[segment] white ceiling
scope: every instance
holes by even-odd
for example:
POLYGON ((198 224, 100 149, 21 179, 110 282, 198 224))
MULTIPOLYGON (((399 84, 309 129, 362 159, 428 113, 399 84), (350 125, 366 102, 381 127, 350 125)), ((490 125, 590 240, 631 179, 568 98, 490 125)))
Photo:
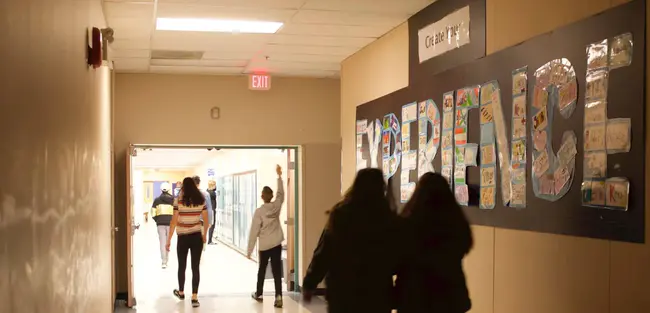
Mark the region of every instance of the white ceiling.
POLYGON ((214 149, 210 151, 201 148, 191 149, 169 148, 157 148, 149 150, 145 150, 137 148, 137 155, 132 158, 132 164, 135 169, 159 169, 163 170, 176 169, 192 169, 198 167, 210 157, 215 156, 218 152, 214 149))
POLYGON ((245 74, 262 69, 273 75, 323 77, 338 77, 341 61, 405 21, 412 15, 436 0, 104 0, 104 10, 109 26, 115 30, 115 40, 111 46, 116 72, 205 74, 245 74), (155 21, 157 17, 200 18, 213 18, 283 22, 284 26, 275 34, 235 34, 192 32, 155 31, 155 21), (151 50, 193 51, 204 52, 202 60, 151 60, 151 50))

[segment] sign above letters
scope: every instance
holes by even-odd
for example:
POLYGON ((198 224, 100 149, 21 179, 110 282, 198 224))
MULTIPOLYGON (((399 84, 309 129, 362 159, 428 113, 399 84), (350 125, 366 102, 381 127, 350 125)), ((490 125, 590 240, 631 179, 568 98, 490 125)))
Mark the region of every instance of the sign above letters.
POLYGON ((466 6, 446 16, 440 20, 418 30, 418 44, 419 62, 421 63, 442 54, 470 43, 470 7, 466 6))

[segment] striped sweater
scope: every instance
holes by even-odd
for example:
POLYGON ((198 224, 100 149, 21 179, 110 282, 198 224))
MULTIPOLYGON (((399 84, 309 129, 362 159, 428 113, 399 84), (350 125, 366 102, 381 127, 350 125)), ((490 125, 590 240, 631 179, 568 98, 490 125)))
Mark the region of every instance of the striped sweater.
POLYGON ((201 233, 202 224, 201 221, 201 215, 203 211, 207 209, 206 204, 204 203, 200 205, 192 205, 188 206, 183 203, 182 199, 177 198, 174 205, 174 211, 178 211, 178 217, 177 221, 176 230, 177 235, 186 235, 196 233, 201 233))

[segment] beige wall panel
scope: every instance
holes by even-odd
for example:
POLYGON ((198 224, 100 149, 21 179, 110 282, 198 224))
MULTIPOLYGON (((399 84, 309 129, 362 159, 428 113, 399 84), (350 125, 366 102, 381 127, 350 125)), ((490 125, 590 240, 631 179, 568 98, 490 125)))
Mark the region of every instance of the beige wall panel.
POLYGON ((514 45, 539 35, 588 17, 605 10, 610 7, 610 0, 486 0, 486 52, 490 54, 514 45))
POLYGON ((340 132, 342 140, 342 186, 344 190, 352 184, 356 170, 355 134, 356 112, 357 106, 402 88, 408 86, 408 25, 404 23, 386 35, 347 59, 341 64, 341 101, 340 132))
POLYGON ((573 313, 577 312, 604 313, 608 312, 609 302, 608 296, 609 288, 609 245, 607 241, 503 229, 496 229, 495 238, 494 301, 495 307, 494 312, 505 313, 523 312, 532 313, 573 313))
POLYGON ((2 136, 0 171, 0 247, 0 313, 50 312, 112 312, 111 259, 111 156, 110 152, 111 132, 110 70, 106 67, 90 70, 86 64, 86 32, 88 27, 103 27, 105 23, 99 0, 76 1, 72 0, 1 0, 0 5, 0 82, 0 104, 3 113, 0 117, 0 129, 2 136))
POLYGON ((302 171, 303 183, 303 195, 304 193, 302 216, 298 217, 302 223, 304 232, 299 245, 299 254, 302 261, 300 269, 300 286, 312 258, 313 252, 316 247, 324 226, 328 218, 325 212, 331 209, 340 199, 340 171, 333 171, 331 167, 340 166, 340 144, 307 144, 303 146, 303 162, 302 171), (330 175, 334 173, 338 175, 330 175))
POLYGON ((495 227, 472 226, 474 242, 474 247, 470 253, 464 260, 464 267, 469 291, 472 302, 472 309, 470 313, 478 312, 485 313, 492 313, 494 302, 493 294, 494 268, 494 239, 495 227))

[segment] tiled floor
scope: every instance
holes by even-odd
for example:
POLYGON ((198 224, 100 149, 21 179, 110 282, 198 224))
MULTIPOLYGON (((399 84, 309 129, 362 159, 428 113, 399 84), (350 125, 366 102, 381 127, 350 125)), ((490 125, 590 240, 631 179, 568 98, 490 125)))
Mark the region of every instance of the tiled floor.
MULTIPOLYGON (((316 299, 310 304, 301 303, 298 295, 285 292, 283 309, 273 309, 273 280, 267 280, 265 284, 265 298, 263 303, 257 303, 250 298, 250 294, 255 288, 257 264, 222 244, 207 247, 203 255, 201 265, 201 281, 199 293, 201 307, 196 309, 192 308, 189 300, 180 302, 172 294, 172 290, 177 288, 177 263, 175 251, 175 241, 172 242, 172 252, 170 256, 169 267, 165 270, 161 270, 156 228, 154 224, 150 222, 141 226, 134 239, 134 257, 135 293, 137 301, 136 309, 117 308, 117 313, 136 313, 227 312, 262 312, 321 313, 326 312, 324 302, 320 299, 316 299)), ((186 279, 186 290, 191 292, 191 271, 188 264, 186 279)))

